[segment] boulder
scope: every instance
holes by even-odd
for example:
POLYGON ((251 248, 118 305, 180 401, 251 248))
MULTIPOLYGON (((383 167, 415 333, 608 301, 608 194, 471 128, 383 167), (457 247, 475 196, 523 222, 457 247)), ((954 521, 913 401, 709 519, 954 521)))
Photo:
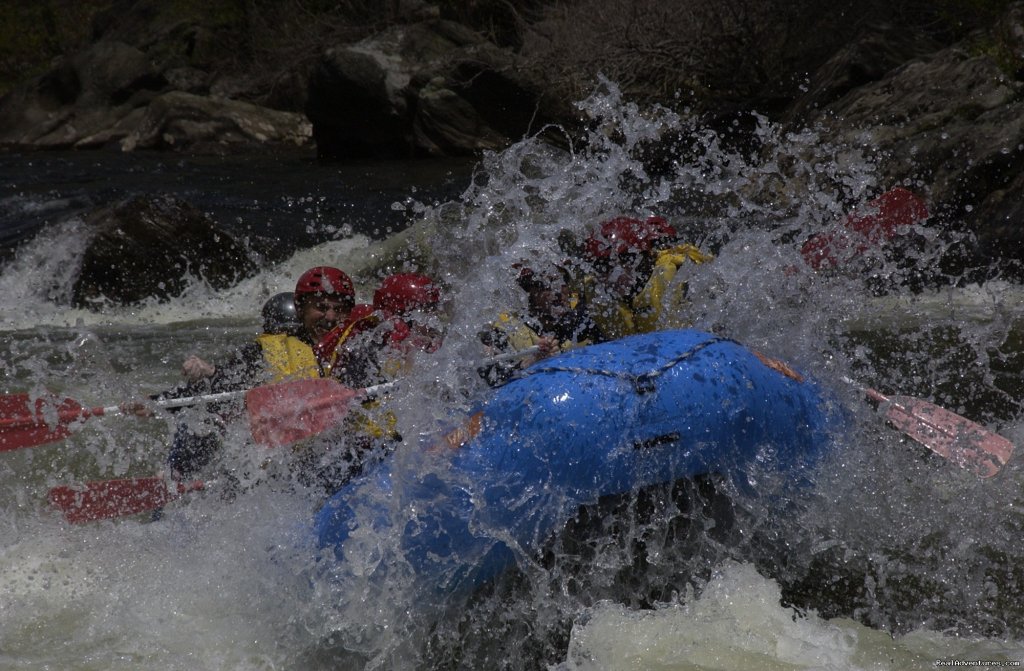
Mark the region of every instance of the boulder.
POLYGON ((831 58, 814 72, 805 91, 789 105, 781 118, 782 122, 790 124, 800 123, 815 115, 818 111, 859 88, 880 80, 897 68, 915 59, 926 57, 940 49, 940 45, 920 30, 910 30, 903 26, 879 25, 867 30, 849 43, 841 46, 831 58))
POLYGON ((0 101, 0 144, 21 145, 49 148, 67 148, 77 146, 82 139, 115 126, 136 107, 145 102, 145 92, 157 90, 166 84, 162 76, 151 68, 143 52, 132 46, 116 41, 99 41, 85 51, 63 61, 51 71, 9 94, 0 101))
POLYGON ((129 124, 121 124, 105 136, 85 138, 80 143, 101 143, 113 139, 122 131, 127 131, 119 143, 122 149, 128 151, 139 149, 193 148, 239 144, 270 144, 302 146, 310 141, 312 135, 310 123, 302 115, 265 108, 246 102, 177 91, 173 91, 158 96, 147 106, 143 115, 129 124))
POLYGON ((75 307, 91 308, 102 302, 130 304, 153 298, 164 299, 178 295, 184 290, 191 278, 201 279, 217 289, 226 288, 255 273, 257 264, 244 241, 237 240, 190 204, 168 197, 145 198, 137 197, 96 210, 84 220, 91 238, 82 260, 79 275, 73 287, 72 300, 75 307))
POLYGON ((0 101, 0 144, 49 148, 89 148, 119 144, 121 149, 154 148, 171 149, 221 147, 232 144, 275 144, 302 145, 311 142, 311 126, 302 115, 274 110, 249 103, 186 91, 166 90, 173 84, 194 91, 205 91, 209 86, 203 72, 193 68, 176 68, 163 72, 153 69, 143 52, 123 43, 102 41, 0 101))
MULTIPOLYGON (((308 144, 312 138, 310 126, 300 113, 280 111, 244 101, 253 84, 245 76, 222 74, 222 63, 233 58, 233 42, 222 27, 197 13, 179 15, 171 5, 154 0, 123 3, 96 21, 97 40, 82 51, 61 60, 52 70, 23 84, 0 99, 0 146, 73 149, 116 146, 126 150, 143 148, 224 150, 229 145, 274 144, 308 144)), ((300 91, 305 87, 283 78, 282 90, 300 91)))
POLYGON ((432 20, 393 27, 370 39, 329 49, 318 62, 310 79, 306 110, 320 157, 330 159, 373 156, 392 157, 423 155, 469 155, 484 150, 504 147, 541 125, 545 117, 540 89, 519 73, 513 52, 499 49, 465 27, 445 20, 432 20))
POLYGON ((400 62, 372 49, 363 50, 344 47, 328 50, 315 66, 310 78, 305 114, 312 123, 312 133, 320 158, 341 158, 349 156, 400 155, 410 153, 407 131, 410 124, 403 90, 409 79, 400 62))

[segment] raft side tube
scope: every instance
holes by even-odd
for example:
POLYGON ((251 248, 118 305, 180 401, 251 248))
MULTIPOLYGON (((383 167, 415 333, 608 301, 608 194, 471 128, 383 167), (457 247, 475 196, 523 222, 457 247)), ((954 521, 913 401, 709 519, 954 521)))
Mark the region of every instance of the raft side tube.
POLYGON ((401 553, 417 573, 443 592, 479 584, 505 569, 519 552, 529 557, 583 505, 595 502, 601 497, 706 474, 726 474, 744 486, 747 468, 772 469, 798 481, 825 455, 842 420, 833 401, 820 386, 786 367, 727 339, 690 329, 640 335, 572 351, 539 362, 499 389, 481 405, 477 436, 433 463, 434 472, 404 472, 402 462, 393 459, 337 493, 317 515, 316 529, 321 547, 332 547, 341 559, 347 537, 362 522, 384 531, 401 526, 401 553), (385 492, 393 498, 388 506, 359 504, 360 500, 380 502, 385 492))

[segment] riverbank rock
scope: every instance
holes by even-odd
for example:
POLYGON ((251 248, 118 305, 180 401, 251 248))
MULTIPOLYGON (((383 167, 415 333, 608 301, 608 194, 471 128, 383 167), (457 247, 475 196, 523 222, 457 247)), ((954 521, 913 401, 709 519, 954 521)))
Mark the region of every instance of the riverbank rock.
POLYGON ((800 125, 815 117, 824 108, 846 95, 888 76, 892 71, 909 62, 933 54, 943 47, 921 30, 909 30, 905 27, 890 25, 880 25, 870 27, 848 44, 842 45, 830 59, 813 73, 803 94, 795 99, 788 107, 780 120, 785 124, 800 125))
POLYGON ((80 149, 117 146, 125 150, 146 148, 230 151, 231 146, 311 144, 311 126, 301 113, 270 109, 243 99, 247 90, 244 76, 220 74, 218 63, 232 57, 229 38, 199 19, 178 18, 166 3, 144 0, 122 8, 116 17, 103 15, 96 23, 97 40, 82 51, 62 59, 47 73, 29 80, 0 99, 0 146, 17 148, 80 149))
POLYGON ((334 159, 371 156, 396 157, 423 155, 467 155, 487 149, 501 149, 539 127, 544 117, 542 92, 517 74, 516 57, 511 51, 498 48, 470 29, 450 21, 432 20, 392 27, 372 38, 350 45, 338 45, 327 50, 314 68, 310 80, 306 107, 320 158, 334 159))
POLYGON ((75 307, 90 308, 101 302, 129 304, 152 298, 163 299, 179 295, 191 280, 199 279, 218 289, 224 289, 255 273, 258 268, 252 253, 243 241, 237 240, 188 203, 168 197, 147 198, 137 197, 96 210, 84 220, 92 237, 82 259, 79 276, 73 287, 72 300, 75 307))
POLYGON ((141 148, 158 149, 181 147, 212 147, 239 144, 272 144, 301 146, 309 143, 312 137, 312 128, 304 116, 265 108, 250 103, 213 96, 202 96, 180 91, 172 91, 161 95, 149 103, 140 117, 128 126, 132 129, 120 141, 121 148, 127 151, 141 148))

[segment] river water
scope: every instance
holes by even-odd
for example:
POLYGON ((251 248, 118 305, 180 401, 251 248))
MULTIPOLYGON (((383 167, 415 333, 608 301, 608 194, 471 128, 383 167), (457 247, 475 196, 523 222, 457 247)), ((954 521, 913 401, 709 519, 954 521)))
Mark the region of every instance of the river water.
MULTIPOLYGON (((565 540, 552 542, 546 556, 471 598, 437 607, 411 601, 400 571, 374 587, 333 582, 309 537, 316 495, 299 487, 256 487, 228 502, 213 490, 171 503, 158 523, 143 516, 70 526, 46 502, 48 488, 72 482, 154 474, 161 469, 173 421, 96 417, 63 442, 0 454, 0 669, 577 669, 913 669, 966 661, 1024 662, 1024 564, 1019 550, 1024 514, 1018 456, 994 479, 982 480, 888 430, 842 377, 936 402, 1020 443, 1024 322, 1023 288, 997 280, 965 287, 946 277, 914 292, 900 282, 907 264, 883 253, 831 275, 800 270, 799 241, 837 221, 849 205, 886 186, 853 149, 821 144, 812 132, 788 136, 764 122, 756 157, 732 150, 726 138, 659 109, 637 110, 609 87, 580 105, 594 119, 592 136, 563 152, 529 140, 476 161, 431 161, 322 166, 302 152, 227 159, 139 154, 34 154, 0 156, 0 232, 8 248, 0 274, 0 357, 6 393, 50 391, 90 405, 108 405, 177 384, 180 362, 191 352, 216 360, 256 333, 261 303, 314 264, 352 269, 362 299, 370 299, 378 263, 397 258, 402 235, 421 242, 408 261, 430 257, 449 287, 449 329, 444 348, 421 362, 394 399, 406 451, 453 422, 485 388, 467 364, 481 357, 475 333, 502 309, 523 306, 509 269, 519 259, 554 259, 561 230, 579 234, 610 213, 664 214, 717 259, 688 278, 692 302, 680 318, 747 344, 831 385, 851 414, 851 426, 802 494, 769 476, 750 484, 768 497, 692 484, 672 498, 706 505, 651 505, 648 493, 600 510, 603 522, 586 537, 594 550, 584 562, 565 540), (117 196, 168 191, 189 200, 227 226, 279 239, 283 260, 231 289, 217 292, 195 281, 181 298, 84 312, 63 302, 87 238, 76 215, 117 196), (689 139, 652 162, 651 139, 667 134, 689 139), (782 183, 793 184, 789 200, 752 197, 782 183), (709 202, 721 203, 716 216, 696 216, 709 202)), ((246 474, 288 456, 254 447, 242 426, 231 428, 224 458, 246 474)), ((951 242, 923 231, 913 262, 930 268, 951 242)))

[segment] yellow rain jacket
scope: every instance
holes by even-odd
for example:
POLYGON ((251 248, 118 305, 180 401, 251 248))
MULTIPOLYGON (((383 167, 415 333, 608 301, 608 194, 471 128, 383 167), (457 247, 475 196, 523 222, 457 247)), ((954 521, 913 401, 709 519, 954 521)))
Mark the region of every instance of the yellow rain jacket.
POLYGON ((682 244, 658 252, 653 273, 643 288, 632 301, 635 328, 637 333, 651 332, 659 328, 679 328, 689 325, 681 316, 682 309, 688 301, 686 297, 687 287, 686 282, 672 283, 680 267, 689 262, 698 265, 711 261, 713 257, 703 253, 693 244, 682 244))
MULTIPOLYGON (((542 337, 530 326, 519 317, 510 313, 501 313, 496 321, 491 324, 492 330, 501 334, 507 338, 507 351, 521 351, 536 346, 542 337)), ((591 340, 582 340, 577 342, 567 341, 559 341, 559 348, 563 351, 577 347, 591 344, 591 340)))
POLYGON ((280 334, 262 334, 256 337, 271 375, 271 382, 275 383, 287 380, 317 378, 321 376, 320 369, 311 347, 295 336, 280 334))
POLYGON ((537 345, 541 337, 535 331, 513 314, 505 312, 500 314, 497 320, 491 324, 492 329, 507 338, 507 350, 512 351, 521 351, 537 345))
POLYGON ((641 290, 627 303, 608 304, 594 295, 595 283, 591 278, 587 282, 587 290, 593 311, 592 316, 600 329, 609 338, 616 338, 634 334, 650 332, 660 328, 680 328, 689 324, 681 316, 682 309, 687 302, 686 295, 687 287, 684 282, 672 283, 680 267, 687 262, 699 265, 712 260, 713 256, 705 254, 694 245, 686 243, 662 250, 657 253, 652 274, 641 290))

